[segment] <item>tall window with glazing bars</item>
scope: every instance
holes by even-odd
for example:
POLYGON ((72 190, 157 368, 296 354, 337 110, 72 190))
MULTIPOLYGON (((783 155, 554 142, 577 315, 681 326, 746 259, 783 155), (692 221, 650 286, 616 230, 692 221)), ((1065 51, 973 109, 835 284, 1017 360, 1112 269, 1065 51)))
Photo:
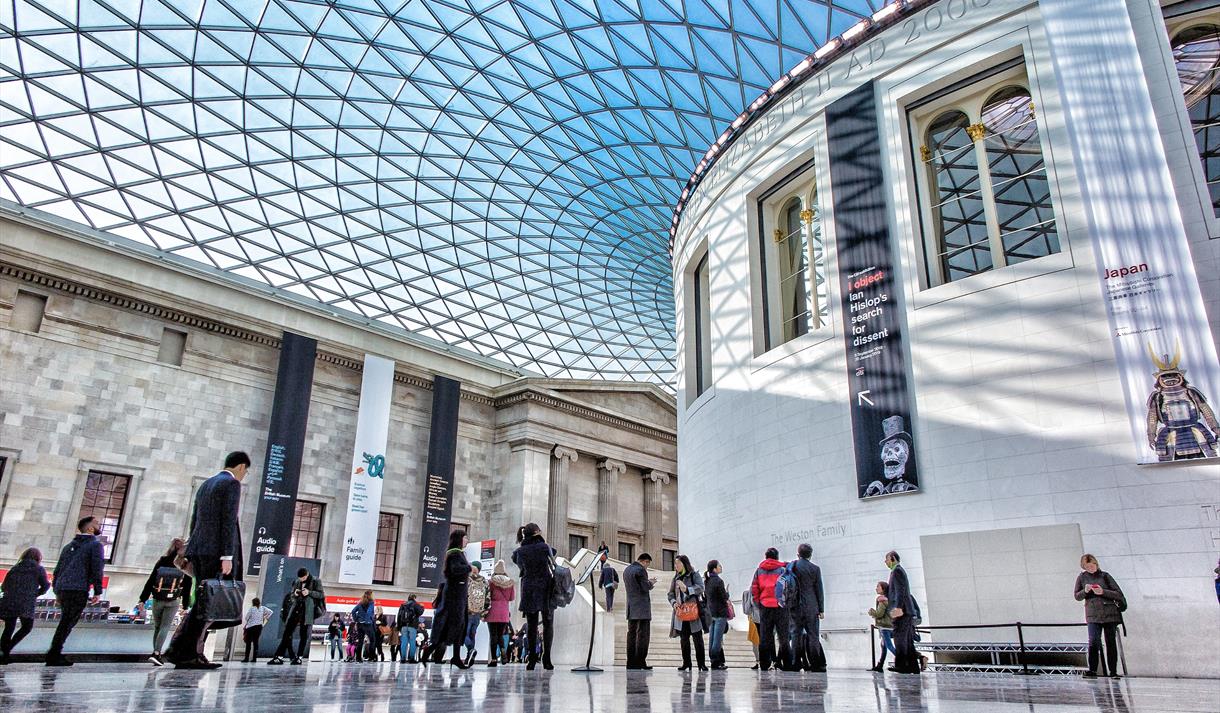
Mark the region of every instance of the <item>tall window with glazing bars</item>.
POLYGON ((763 343, 765 351, 827 326, 829 322, 825 256, 814 171, 810 163, 781 180, 758 199, 761 233, 759 243, 762 271, 763 343))
POLYGON ((1037 124, 1036 110, 1022 66, 973 81, 919 104, 909 111, 913 135, 917 137, 921 210, 928 287, 957 281, 988 271, 1055 254, 1061 250, 1045 161, 1037 124))
POLYGON ((1214 12, 1194 15, 1171 22, 1171 50, 1202 169, 1203 177, 1213 214, 1220 217, 1220 81, 1220 13, 1214 12))

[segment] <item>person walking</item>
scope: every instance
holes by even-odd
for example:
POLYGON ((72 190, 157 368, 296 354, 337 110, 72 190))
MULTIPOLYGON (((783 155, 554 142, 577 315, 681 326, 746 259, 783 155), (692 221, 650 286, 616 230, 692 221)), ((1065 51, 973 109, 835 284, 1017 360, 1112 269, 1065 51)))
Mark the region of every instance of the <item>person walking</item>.
POLYGON ((32 630, 37 598, 51 589, 46 570, 42 565, 43 556, 39 549, 31 547, 22 553, 17 563, 9 570, 0 586, 0 618, 3 622, 3 633, 0 637, 0 666, 9 662, 11 652, 32 630), (19 622, 21 628, 15 628, 19 622))
POLYGON ((101 528, 95 517, 88 516, 78 521, 77 534, 62 550, 53 573, 53 588, 61 609, 61 617, 46 655, 45 665, 50 666, 71 666, 72 662, 63 655, 62 650, 68 637, 80 618, 87 604, 97 604, 103 591, 104 561, 103 545, 97 535, 101 528))
POLYGON ((776 597, 775 585, 787 566, 785 562, 779 560, 778 549, 768 548, 752 579, 751 588, 751 596, 760 613, 760 625, 759 666, 762 671, 770 670, 773 664, 783 671, 790 667, 791 655, 789 645, 790 622, 788 610, 780 605, 776 597), (779 641, 778 657, 776 651, 776 642, 777 636, 779 641))
POLYGON ((907 575, 900 563, 900 557, 897 552, 891 551, 885 555, 885 562, 891 573, 888 585, 889 612, 893 623, 893 641, 895 649, 895 663, 893 671, 898 673, 917 674, 921 672, 918 655, 914 645, 916 636, 913 600, 907 575))
POLYGON ((607 561, 605 553, 602 557, 603 563, 600 570, 599 579, 599 586, 604 592, 607 612, 612 612, 615 594, 620 583, 619 572, 607 561))
POLYGON ((649 577, 647 569, 653 561, 649 553, 640 553, 636 561, 626 567, 623 574, 624 586, 627 598, 627 670, 651 670, 647 663, 647 658, 650 641, 650 631, 652 615, 651 597, 650 593, 657 581, 655 577, 649 577))
POLYGON ((185 542, 180 538, 173 538, 166 552, 155 564, 139 596, 139 607, 143 607, 145 602, 152 598, 151 616, 153 624, 153 650, 149 660, 157 667, 163 666, 165 662, 162 653, 172 628, 172 623, 180 607, 180 603, 192 586, 192 579, 176 566, 177 559, 185 553, 185 542))
POLYGON ((462 656, 461 649, 466 639, 468 615, 468 589, 471 572, 471 566, 463 551, 467 543, 466 533, 459 530, 450 533, 443 570, 444 581, 438 589, 437 604, 433 619, 431 642, 421 656, 421 662, 426 664, 430 660, 436 663, 441 663, 446 648, 452 646, 451 665, 465 670, 468 666, 462 656))
POLYGON ((884 581, 878 581, 875 588, 876 596, 874 607, 868 610, 869 616, 873 618, 875 626, 879 632, 881 640, 881 651, 879 659, 869 670, 875 672, 883 672, 887 651, 896 654, 893 642, 893 622, 889 614, 888 583, 884 581))
POLYGON ((691 639, 694 639, 696 656, 699 670, 706 671, 702 622, 699 613, 699 602, 704 590, 703 580, 692 567, 687 556, 680 554, 675 557, 674 574, 667 597, 673 609, 670 638, 680 637, 683 663, 678 671, 689 671, 691 667, 691 639))
POLYGON ((396 614, 395 623, 400 631, 401 660, 405 663, 416 663, 417 643, 417 633, 424 610, 418 602, 415 594, 410 594, 407 600, 401 604, 396 614))
POLYGON ((806 671, 822 673, 826 671, 826 657, 820 641, 820 623, 824 616, 825 607, 824 590, 820 567, 811 562, 812 548, 810 544, 804 543, 798 546, 798 559, 792 563, 792 570, 796 583, 796 603, 790 609, 793 631, 793 647, 800 650, 806 671))
POLYGON ((1118 671, 1117 628, 1123 620, 1122 613, 1126 608, 1126 599, 1120 587, 1110 574, 1100 569, 1098 561, 1093 554, 1084 554, 1080 561, 1082 571, 1075 581, 1074 596, 1077 601, 1083 601, 1088 633, 1088 670, 1082 675, 1087 678, 1097 678, 1102 649, 1102 638, 1104 633, 1105 643, 1105 668, 1102 673, 1113 679, 1120 678, 1118 671))
POLYGON ((246 452, 234 451, 226 457, 223 470, 203 483, 196 492, 186 553, 196 590, 193 600, 196 604, 182 620, 172 639, 163 659, 182 669, 218 669, 222 664, 209 662, 203 654, 204 644, 211 622, 206 619, 205 607, 198 605, 203 582, 220 577, 241 580, 243 575, 243 557, 239 521, 241 486, 251 462, 246 452))
POLYGON ((545 540, 537 523, 529 523, 519 528, 517 535, 518 547, 512 555, 512 561, 519 567, 521 586, 520 611, 526 615, 527 645, 528 657, 527 670, 534 670, 539 659, 538 629, 540 622, 542 627, 541 658, 545 670, 553 670, 552 656, 553 636, 553 612, 555 607, 552 594, 554 576, 553 572, 555 551, 545 540))
POLYGON ((512 578, 508 576, 504 560, 497 560, 493 569, 493 574, 489 582, 489 597, 490 603, 487 617, 490 645, 488 667, 495 667, 505 656, 508 643, 508 636, 511 631, 511 604, 515 599, 515 584, 512 578))
POLYGON ((255 597, 243 617, 243 641, 245 645, 245 651, 242 662, 253 663, 257 661, 259 643, 263 629, 273 613, 271 609, 262 605, 260 598, 255 597))
POLYGON ((291 665, 300 665, 309 659, 308 654, 312 638, 312 627, 319 614, 325 612, 324 593, 321 582, 310 574, 306 568, 302 567, 298 569, 292 589, 285 595, 280 612, 283 629, 280 643, 272 659, 268 660, 268 665, 284 665, 283 656, 291 656, 291 665), (298 643, 294 656, 292 645, 292 637, 295 632, 298 636, 298 643))
POLYGON ((356 627, 355 662, 362 663, 375 645, 376 638, 374 633, 375 623, 375 601, 372 590, 365 590, 358 604, 352 609, 351 614, 353 622, 352 626, 356 627))
POLYGON ((328 646, 328 660, 343 660, 343 646, 346 636, 346 628, 340 614, 334 613, 328 625, 326 638, 328 646))
MULTIPOLYGON (((395 620, 388 620, 385 635, 386 643, 390 652, 391 662, 398 662, 401 651, 401 634, 395 620)), ((404 663, 406 658, 404 654, 402 657, 404 663)))
POLYGON ((723 640, 728 628, 731 615, 731 600, 727 588, 720 575, 723 569, 717 559, 708 561, 704 579, 704 587, 707 610, 710 619, 709 648, 711 670, 727 670, 723 649, 723 640))
POLYGON ((488 579, 481 574, 482 562, 475 561, 470 564, 470 573, 468 581, 467 599, 468 616, 464 644, 467 650, 466 661, 468 666, 473 664, 476 653, 476 639, 478 629, 490 606, 490 595, 488 579))
POLYGON ((384 645, 388 637, 390 627, 388 618, 385 614, 382 606, 376 606, 374 616, 374 646, 370 658, 381 662, 385 661, 385 652, 384 645))

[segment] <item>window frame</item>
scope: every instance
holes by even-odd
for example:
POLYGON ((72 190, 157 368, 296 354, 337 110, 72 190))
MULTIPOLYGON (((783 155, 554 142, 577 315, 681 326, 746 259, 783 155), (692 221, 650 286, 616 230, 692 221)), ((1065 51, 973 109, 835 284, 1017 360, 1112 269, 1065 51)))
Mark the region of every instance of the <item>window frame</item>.
POLYGON ((569 553, 566 557, 569 559, 582 549, 588 549, 590 538, 588 535, 577 532, 573 532, 569 531, 568 536, 568 547, 569 553), (573 547, 575 539, 580 541, 580 547, 573 547))
MULTIPOLYGON (((128 493, 123 505, 120 526, 116 530, 107 564, 123 567, 127 562, 128 548, 131 532, 139 528, 122 525, 134 521, 145 469, 141 467, 112 463, 81 460, 77 464, 76 480, 73 485, 73 494, 70 508, 67 512, 73 514, 79 513, 83 504, 89 473, 94 472, 124 476, 128 478, 128 493)), ((76 536, 76 525, 81 515, 67 517, 64 526, 63 547, 76 536)), ((19 455, 18 451, 8 451, 13 455, 19 455)))
POLYGON ((715 391, 711 359, 710 270, 710 253, 706 237, 691 254, 683 271, 683 299, 684 347, 683 356, 684 388, 687 406, 691 405, 702 397, 715 391), (701 269, 706 275, 705 285, 700 279, 701 269))
POLYGON ((308 559, 322 559, 321 555, 323 548, 323 534, 325 530, 325 521, 328 508, 326 502, 311 500, 304 498, 297 498, 294 503, 294 514, 290 530, 290 536, 287 551, 289 557, 300 557, 308 559), (317 518, 317 529, 314 533, 313 555, 300 554, 296 553, 296 540, 298 530, 304 530, 297 527, 298 519, 297 510, 302 504, 315 505, 320 509, 317 518))
MULTIPOLYGON (((1220 213, 1213 204, 1207 180, 1206 168, 1200 155, 1195 134, 1174 58, 1174 39, 1186 30, 1203 25, 1220 26, 1220 0, 1184 0, 1160 8, 1165 30, 1164 40, 1166 67, 1178 111, 1178 116, 1182 132, 1181 145, 1190 158, 1187 162, 1191 179, 1175 182, 1183 194, 1193 188, 1197 198, 1200 211, 1209 239, 1220 239, 1220 213)), ((1172 161, 1173 151, 1169 150, 1169 156, 1172 161)), ((1171 163, 1170 171, 1177 167, 1171 163)))
POLYGON ((1039 109, 1036 88, 1030 78, 1024 56, 997 62, 993 66, 907 104, 902 111, 910 147, 908 154, 914 183, 914 216, 920 242, 917 248, 922 259, 921 289, 925 290, 966 282, 1022 264, 1069 253, 1065 227, 1056 188, 1056 179, 1048 146, 1049 133, 1044 125, 1044 117, 1039 109), (998 218, 995 189, 985 138, 971 138, 978 172, 978 193, 983 204, 991 268, 953 280, 948 279, 941 258, 941 241, 933 203, 938 194, 932 183, 932 173, 926 159, 928 130, 938 119, 957 110, 966 116, 968 133, 978 126, 983 110, 998 93, 1009 87, 1019 87, 1025 90, 1035 108, 1031 114, 1037 136, 1059 250, 1044 256, 1015 262, 1008 261, 998 218))
POLYGON ((375 551, 372 584, 379 585, 394 586, 398 571, 398 559, 401 549, 399 545, 402 534, 403 514, 393 512, 379 511, 379 518, 375 551), (389 579, 381 579, 377 577, 379 567, 378 560, 381 554, 380 549, 383 542, 392 542, 393 550, 389 559, 390 575, 389 579), (395 522, 394 538, 390 540, 383 540, 382 536, 381 518, 392 517, 395 522))
POLYGON ((103 539, 104 564, 114 564, 121 536, 125 533, 124 523, 127 518, 127 510, 132 496, 134 484, 132 475, 108 470, 90 469, 86 475, 84 488, 78 501, 77 514, 72 524, 74 529, 77 521, 86 516, 96 517, 104 529, 108 519, 97 515, 95 510, 86 512, 85 496, 89 493, 89 480, 95 476, 109 478, 123 479, 125 486, 121 503, 118 508, 118 516, 113 529, 113 533, 108 540, 100 538, 102 534, 99 530, 99 539, 103 539))
POLYGON ((635 561, 636 551, 636 543, 631 541, 625 541, 620 539, 618 543, 618 553, 617 553, 619 561, 631 563, 635 561), (626 553, 627 557, 624 557, 624 553, 626 553))

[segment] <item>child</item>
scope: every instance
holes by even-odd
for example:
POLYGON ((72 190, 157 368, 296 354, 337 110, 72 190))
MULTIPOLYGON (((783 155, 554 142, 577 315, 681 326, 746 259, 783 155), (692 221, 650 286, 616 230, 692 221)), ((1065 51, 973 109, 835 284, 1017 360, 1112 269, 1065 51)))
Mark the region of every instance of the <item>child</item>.
POLYGON ((888 583, 884 581, 878 581, 875 590, 877 595, 874 607, 867 612, 874 620, 874 624, 881 634, 882 648, 879 661, 869 670, 875 672, 881 672, 885 663, 887 650, 896 654, 892 640, 893 624, 889 611, 888 592, 888 583))

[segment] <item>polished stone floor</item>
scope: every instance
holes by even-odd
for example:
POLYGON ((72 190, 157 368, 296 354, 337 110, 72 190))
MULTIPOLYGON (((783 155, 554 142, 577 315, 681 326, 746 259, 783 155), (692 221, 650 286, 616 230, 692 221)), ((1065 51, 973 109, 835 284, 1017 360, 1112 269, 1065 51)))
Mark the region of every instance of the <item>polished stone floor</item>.
POLYGON ((391 664, 351 665, 315 661, 306 667, 231 664, 215 672, 157 670, 138 664, 79 664, 69 669, 50 669, 34 664, 16 664, 0 668, 0 712, 15 713, 38 711, 105 713, 111 711, 236 711, 312 711, 318 713, 372 713, 378 711, 405 711, 409 713, 565 713, 569 712, 664 713, 680 711, 761 712, 782 710, 837 713, 910 711, 991 713, 1172 712, 1208 713, 1220 710, 1220 681, 1155 679, 1095 680, 1046 676, 1029 678, 988 674, 929 674, 919 678, 836 670, 824 675, 773 672, 762 675, 746 670, 685 675, 672 670, 645 672, 614 671, 589 675, 563 670, 527 673, 521 666, 463 671, 391 664))

